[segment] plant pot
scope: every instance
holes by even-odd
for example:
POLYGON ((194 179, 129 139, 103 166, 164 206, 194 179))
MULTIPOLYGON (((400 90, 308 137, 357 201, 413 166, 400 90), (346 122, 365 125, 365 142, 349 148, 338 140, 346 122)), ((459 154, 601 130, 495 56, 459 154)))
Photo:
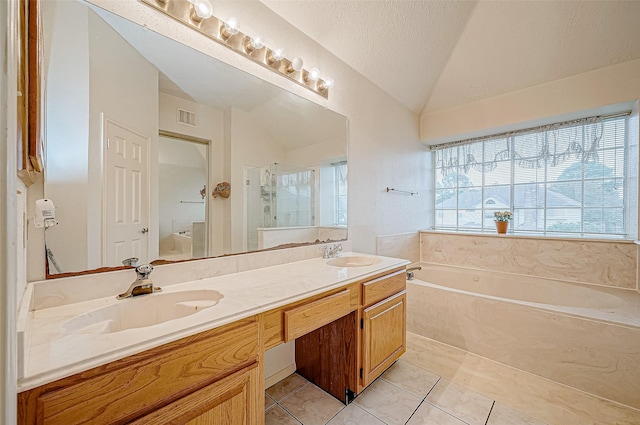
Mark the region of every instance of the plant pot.
POLYGON ((497 232, 499 234, 506 234, 507 232, 508 227, 509 223, 508 221, 495 221, 497 232))

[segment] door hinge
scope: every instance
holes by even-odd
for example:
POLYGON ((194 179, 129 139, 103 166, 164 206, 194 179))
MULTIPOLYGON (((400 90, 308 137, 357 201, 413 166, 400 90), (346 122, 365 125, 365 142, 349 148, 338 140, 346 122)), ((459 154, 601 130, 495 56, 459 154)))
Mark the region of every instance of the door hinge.
POLYGON ((362 369, 361 367, 359 371, 360 375, 360 379, 363 379, 364 377, 363 367, 362 369))
POLYGON ((364 320, 362 317, 360 320, 360 329, 364 329, 364 320))
POLYGON ((110 138, 107 138, 107 149, 110 149, 110 138))

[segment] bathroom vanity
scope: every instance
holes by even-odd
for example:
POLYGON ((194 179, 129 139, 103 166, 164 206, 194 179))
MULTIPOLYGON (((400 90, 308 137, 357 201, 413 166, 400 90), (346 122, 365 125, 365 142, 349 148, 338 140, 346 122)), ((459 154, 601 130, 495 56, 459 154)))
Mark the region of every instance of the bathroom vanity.
MULTIPOLYGON (((146 327, 93 335, 97 328, 93 326, 68 336, 68 323, 78 315, 80 304, 93 309, 95 300, 52 308, 62 310, 30 318, 32 353, 28 353, 27 375, 21 379, 18 406, 20 424, 69 424, 84 423, 129 424, 186 423, 193 424, 260 424, 264 422, 264 351, 283 343, 296 339, 296 365, 299 373, 344 402, 349 402, 399 357, 405 350, 405 261, 383 257, 351 255, 336 266, 328 265, 331 260, 315 259, 185 283, 163 288, 164 292, 217 290, 223 297, 217 304, 189 316, 146 327), (48 335, 38 335, 38 319, 48 320, 48 335), (104 345, 81 346, 99 338, 104 345), (348 263, 348 258, 358 259, 365 264, 348 263), (108 345, 112 351, 101 352, 108 345)), ((99 305, 121 302, 114 299, 101 300, 99 305)), ((159 293, 140 297, 158 297, 159 293)))

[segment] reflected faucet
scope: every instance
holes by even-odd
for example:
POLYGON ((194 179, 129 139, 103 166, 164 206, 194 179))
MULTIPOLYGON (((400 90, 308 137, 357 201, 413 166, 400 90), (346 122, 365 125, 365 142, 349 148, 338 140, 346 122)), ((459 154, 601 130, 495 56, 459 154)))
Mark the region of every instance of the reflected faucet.
POLYGON ((135 270, 137 274, 137 278, 130 286, 126 292, 119 294, 116 298, 120 300, 121 299, 129 298, 141 295, 148 294, 155 292, 160 292, 161 288, 153 286, 153 283, 149 277, 154 268, 149 264, 136 266, 135 270))
POLYGON ((337 244, 330 248, 328 245, 326 245, 320 249, 323 251, 323 259, 328 259, 335 258, 338 256, 338 252, 342 251, 343 248, 341 244, 337 244))
POLYGON ((122 261, 122 264, 125 266, 133 266, 133 267, 137 266, 137 261, 139 261, 139 258, 135 257, 130 257, 132 258, 128 258, 122 261))

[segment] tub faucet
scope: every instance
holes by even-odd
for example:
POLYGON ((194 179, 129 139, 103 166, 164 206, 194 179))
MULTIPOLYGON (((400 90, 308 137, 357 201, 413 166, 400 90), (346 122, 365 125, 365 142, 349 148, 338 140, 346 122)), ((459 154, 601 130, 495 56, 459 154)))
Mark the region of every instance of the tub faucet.
POLYGON ((149 264, 136 266, 135 270, 137 274, 137 278, 130 286, 126 292, 120 294, 115 298, 120 299, 130 298, 141 295, 148 294, 155 292, 160 292, 161 288, 153 286, 153 283, 149 277, 154 268, 149 264))
POLYGON ((335 258, 338 256, 338 252, 342 251, 343 248, 341 244, 337 244, 332 247, 331 248, 327 245, 322 248, 323 252, 323 259, 328 259, 335 258))
POLYGON ((411 267, 407 269, 407 280, 413 280, 414 278, 414 272, 415 270, 419 270, 423 269, 419 266, 415 266, 417 267, 411 267))

